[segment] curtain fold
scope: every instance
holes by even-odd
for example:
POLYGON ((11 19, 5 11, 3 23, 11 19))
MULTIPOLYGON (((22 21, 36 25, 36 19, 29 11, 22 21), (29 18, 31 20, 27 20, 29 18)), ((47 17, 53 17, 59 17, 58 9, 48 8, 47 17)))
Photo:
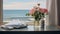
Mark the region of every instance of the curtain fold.
POLYGON ((46 6, 48 10, 48 14, 47 18, 48 20, 48 24, 53 26, 57 25, 57 0, 47 0, 47 6, 46 6))
POLYGON ((3 23, 3 12, 2 14, 3 10, 3 5, 2 7, 3 3, 2 5, 3 1, 4 0, 0 0, 0 25, 4 24, 3 23))

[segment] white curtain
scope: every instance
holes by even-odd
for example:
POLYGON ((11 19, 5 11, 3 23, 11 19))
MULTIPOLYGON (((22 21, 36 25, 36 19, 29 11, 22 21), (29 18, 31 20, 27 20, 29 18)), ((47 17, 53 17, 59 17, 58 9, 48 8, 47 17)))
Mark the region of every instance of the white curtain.
POLYGON ((46 22, 48 22, 48 25, 55 25, 53 26, 57 25, 57 0, 47 0, 47 4, 46 5, 48 6, 46 6, 48 10, 49 14, 48 12, 48 16, 46 16, 46 22))

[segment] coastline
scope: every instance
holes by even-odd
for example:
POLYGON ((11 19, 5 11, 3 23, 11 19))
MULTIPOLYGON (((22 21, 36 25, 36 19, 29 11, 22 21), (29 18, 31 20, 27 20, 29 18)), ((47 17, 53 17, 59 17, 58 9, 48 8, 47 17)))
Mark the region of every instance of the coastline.
MULTIPOLYGON (((34 21, 30 21, 32 22, 24 22, 29 25, 34 25, 34 21)), ((3 24, 6 24, 10 22, 11 21, 4 21, 3 24)))

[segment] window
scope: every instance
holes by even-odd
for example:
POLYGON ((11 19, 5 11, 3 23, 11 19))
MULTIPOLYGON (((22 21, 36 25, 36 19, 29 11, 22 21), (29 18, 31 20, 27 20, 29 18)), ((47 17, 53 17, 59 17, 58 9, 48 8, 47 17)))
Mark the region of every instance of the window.
MULTIPOLYGON (((8 3, 7 4, 8 0, 3 0, 3 13, 5 13, 4 11, 6 10, 12 10, 14 8, 16 10, 17 9, 15 5, 13 5, 13 7, 10 4, 9 5, 7 5, 8 3), (4 4, 4 1, 6 1, 6 3, 4 4), (6 7, 10 7, 10 8, 6 8, 6 7), (11 9, 11 8, 13 8, 11 9), (11 6, 11 7, 10 6, 11 6), (4 8, 5 7, 5 8, 4 8)), ((52 12, 55 11, 53 10, 54 8, 52 9, 53 11, 50 12, 51 13, 51 15, 49 15, 50 17, 49 17, 50 22, 49 23, 52 24, 52 25, 55 24, 55 20, 57 20, 55 19, 55 14, 54 14, 55 12, 52 12), (54 17, 53 19, 50 18, 54 17), (54 16, 53 16, 54 15, 54 16), (55 19, 55 20, 54 20, 55 19)), ((4 21, 4 18, 7 21, 6 19, 8 19, 9 20, 11 17, 10 15, 13 15, 11 14, 12 12, 8 14, 8 12, 6 12, 6 14, 3 14, 3 21, 4 21), (8 14, 8 15, 7 14, 8 14), (9 16, 8 15, 9 15, 9 16), (9 17, 10 16, 10 17, 9 17)), ((55 4, 55 2, 52 3, 52 5, 55 4)), ((57 1, 57 0, 52 0, 52 1, 57 1)), ((0 0, 0 3, 2 0, 0 0)), ((13 17, 16 17, 16 16, 13 16, 13 17)), ((12 5, 12 2, 9 0, 11 2, 12 5)), ((54 7, 53 5, 52 7, 54 7)), ((0 14, 2 14, 2 12, 0 14)), ((19 17, 21 17, 20 15, 19 17)), ((16 1, 16 0, 13 0, 16 1)), ((33 1, 36 1, 36 0, 33 1)), ((19 6, 18 9, 19 9, 19 6)), ((0 10, 1 11, 2 9, 0 10)), ((25 10, 27 9, 27 8, 25 10)), ((56 17, 58 17, 56 16, 56 17)), ((13 2, 14 3, 14 2, 13 2)), ((1 4, 1 3, 0 4, 1 4)), ((48 3, 49 4, 49 3, 48 3)), ((43 8, 44 8, 44 7, 43 8)), ((57 11, 56 11, 57 12, 57 11)), ((16 14, 15 14, 16 15, 16 14)), ((17 16, 18 17, 18 16, 17 16)), ((2 19, 2 18, 1 18, 2 19)), ((1 22, 1 21, 0 21, 1 22)), ((1 24, 1 23, 0 24, 1 24)))
POLYGON ((7 20, 11 21, 8 19, 14 18, 23 17, 27 16, 25 14, 29 12, 30 9, 38 3, 40 3, 42 8, 46 8, 46 0, 3 0, 3 20, 5 21, 7 20))

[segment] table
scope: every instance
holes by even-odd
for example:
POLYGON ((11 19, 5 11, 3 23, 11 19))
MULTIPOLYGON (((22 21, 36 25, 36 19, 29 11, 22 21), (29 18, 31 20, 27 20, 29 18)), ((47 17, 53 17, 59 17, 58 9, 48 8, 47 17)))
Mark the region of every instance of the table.
POLYGON ((46 26, 46 28, 44 29, 39 26, 34 26, 36 27, 32 26, 29 25, 27 28, 19 29, 7 30, 3 30, 5 29, 0 28, 0 31, 60 31, 60 29, 57 28, 53 26, 46 26))
POLYGON ((36 27, 32 26, 28 26, 27 28, 19 29, 7 30, 0 28, 0 31, 41 31, 40 26, 34 26, 36 27))

